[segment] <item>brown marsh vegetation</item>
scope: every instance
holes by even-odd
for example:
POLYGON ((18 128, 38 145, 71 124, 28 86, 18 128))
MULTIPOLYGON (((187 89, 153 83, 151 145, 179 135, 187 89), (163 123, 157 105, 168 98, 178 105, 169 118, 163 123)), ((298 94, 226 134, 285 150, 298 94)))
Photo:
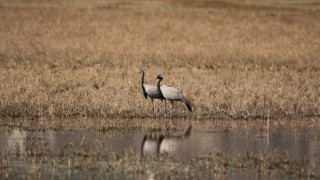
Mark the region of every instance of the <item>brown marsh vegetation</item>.
POLYGON ((0 175, 3 179, 24 178, 40 179, 73 177, 114 179, 127 178, 143 179, 184 178, 188 179, 237 178, 249 179, 286 177, 293 178, 319 178, 319 166, 317 145, 319 141, 320 85, 320 40, 319 3, 315 0, 299 2, 268 0, 259 2, 254 0, 240 1, 227 0, 219 1, 113 1, 41 1, 37 0, 19 1, 0 0, 0 117, 1 148, 0 161, 0 175), (205 139, 211 143, 221 134, 225 134, 230 142, 236 135, 245 139, 256 137, 267 151, 263 152, 249 148, 245 151, 222 151, 211 154, 199 153, 187 158, 179 158, 169 154, 141 157, 130 148, 121 153, 117 152, 110 154, 108 141, 113 137, 128 138, 134 132, 152 131, 154 136, 161 135, 169 136, 183 133, 190 124, 196 132, 211 134, 205 139), (175 115, 180 118, 173 120, 165 118, 163 102, 155 101, 157 113, 153 115, 150 101, 144 99, 140 85, 139 67, 147 68, 146 81, 150 84, 156 84, 155 77, 161 72, 165 78, 163 84, 172 84, 189 97, 194 106, 194 111, 188 114, 183 104, 176 104, 175 115), (269 146, 269 135, 277 133, 285 136, 280 140, 293 142, 309 151, 301 156, 276 151, 277 147, 269 146), (261 119, 282 119, 278 121, 225 121, 225 119, 261 119), (54 135, 60 132, 64 145, 54 135), (96 138, 93 144, 88 134, 96 138), (56 142, 59 149, 50 148, 56 142), (310 117, 307 122, 300 117, 310 117), (257 133, 249 134, 253 128, 257 133))
MULTIPOLYGON (((146 79, 149 84, 155 84, 155 76, 161 72, 165 77, 163 84, 172 84, 189 97, 194 106, 194 112, 189 115, 182 104, 176 104, 176 112, 178 116, 189 116, 194 119, 247 118, 286 118, 319 116, 320 110, 320 38, 319 3, 309 1, 301 4, 279 3, 275 6, 248 1, 249 5, 240 3, 241 7, 226 4, 217 6, 213 3, 211 7, 197 3, 196 8, 183 3, 157 2, 111 3, 94 1, 88 4, 81 1, 68 2, 32 1, 23 4, 12 1, 0 1, 0 102, 0 112, 3 117, 45 118, 86 116, 93 117, 147 117, 152 116, 151 102, 144 99, 141 90, 139 68, 144 66, 147 70, 146 79)), ((164 104, 156 101, 157 116, 164 116, 164 104)))

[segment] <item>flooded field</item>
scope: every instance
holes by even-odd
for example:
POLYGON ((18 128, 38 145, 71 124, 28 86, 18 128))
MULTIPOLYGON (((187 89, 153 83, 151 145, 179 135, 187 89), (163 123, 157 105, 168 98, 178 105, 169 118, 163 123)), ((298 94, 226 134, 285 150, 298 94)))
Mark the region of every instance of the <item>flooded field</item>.
POLYGON ((212 1, 172 0, 103 1, 99 0, 45 1, 35 0, 23 1, 0 0, 0 179, 292 179, 320 179, 320 81, 320 37, 320 0, 297 1, 279 0, 260 1, 256 0, 237 1, 233 0, 212 1), (169 103, 145 99, 142 84, 157 85, 156 77, 160 74, 164 76, 163 85, 171 85, 191 100, 193 112, 187 112, 183 103, 175 103, 169 115, 169 103), (145 82, 138 70, 142 67, 146 69, 145 82))
POLYGON ((319 120, 312 119, 302 120, 285 120, 269 121, 265 120, 251 121, 234 120, 204 121, 180 120, 163 120, 164 125, 169 122, 170 126, 162 126, 161 119, 127 120, 115 120, 93 119, 75 120, 61 120, 48 123, 35 123, 29 120, 15 120, 9 124, 8 120, 1 120, 0 135, 0 148, 1 156, 0 173, 2 178, 35 178, 40 179, 47 178, 80 178, 87 179, 104 178, 125 179, 129 178, 152 179, 161 179, 165 177, 175 178, 205 178, 224 177, 233 179, 285 178, 299 177, 316 179, 320 177, 320 160, 319 155, 320 149, 319 120), (116 126, 111 125, 118 121, 120 125, 116 126), (67 121, 71 123, 58 124, 67 121), (72 127, 77 122, 77 126, 72 127))

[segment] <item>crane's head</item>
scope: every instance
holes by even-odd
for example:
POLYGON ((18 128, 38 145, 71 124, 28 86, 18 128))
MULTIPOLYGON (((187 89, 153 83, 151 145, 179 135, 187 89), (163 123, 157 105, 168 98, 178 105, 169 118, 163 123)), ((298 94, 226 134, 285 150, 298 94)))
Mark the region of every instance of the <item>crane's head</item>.
POLYGON ((146 69, 144 68, 140 68, 140 72, 144 74, 146 73, 146 69))
POLYGON ((160 74, 155 78, 161 80, 163 79, 163 76, 160 74))

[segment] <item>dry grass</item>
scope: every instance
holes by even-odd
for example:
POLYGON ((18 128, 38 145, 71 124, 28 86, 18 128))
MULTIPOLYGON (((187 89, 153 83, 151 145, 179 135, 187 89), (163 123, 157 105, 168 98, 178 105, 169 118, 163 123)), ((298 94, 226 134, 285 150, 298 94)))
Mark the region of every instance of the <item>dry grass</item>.
MULTIPOLYGON (((34 118, 87 116, 104 117, 152 117, 151 102, 144 99, 140 85, 140 75, 138 71, 140 67, 147 67, 147 83, 156 84, 155 77, 159 72, 165 76, 164 83, 173 85, 184 92, 193 101, 194 111, 189 117, 197 119, 238 118, 275 118, 314 117, 320 114, 320 60, 320 16, 319 11, 301 9, 289 10, 284 9, 236 8, 173 8, 140 8, 139 4, 130 8, 122 8, 104 5, 87 8, 60 8, 18 7, 3 1, 0 13, 0 110, 1 116, 34 118)), ((178 104, 176 113, 180 118, 188 115, 183 104, 178 104)), ((157 116, 164 116, 164 104, 156 102, 157 116)))

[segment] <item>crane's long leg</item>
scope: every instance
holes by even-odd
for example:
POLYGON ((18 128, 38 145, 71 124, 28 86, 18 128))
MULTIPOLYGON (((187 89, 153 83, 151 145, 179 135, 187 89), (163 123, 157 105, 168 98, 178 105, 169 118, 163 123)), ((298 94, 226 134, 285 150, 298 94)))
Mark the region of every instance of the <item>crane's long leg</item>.
POLYGON ((165 102, 165 115, 166 113, 166 99, 164 100, 165 102))
POLYGON ((171 101, 171 119, 173 116, 173 101, 171 99, 170 103, 171 101))
POLYGON ((151 99, 152 103, 152 110, 154 114, 154 106, 153 99, 151 99))
POLYGON ((171 111, 173 111, 173 101, 171 101, 171 111))

